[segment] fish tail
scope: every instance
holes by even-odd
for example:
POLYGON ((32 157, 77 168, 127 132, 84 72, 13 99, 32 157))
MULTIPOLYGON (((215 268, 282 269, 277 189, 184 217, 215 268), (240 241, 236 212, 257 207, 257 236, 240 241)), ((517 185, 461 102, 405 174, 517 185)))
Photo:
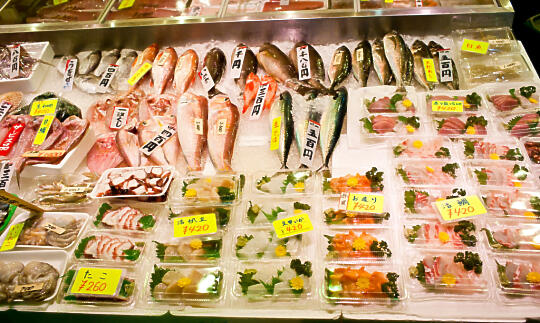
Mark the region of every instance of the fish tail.
POLYGON ((281 167, 281 169, 289 169, 287 165, 284 163, 283 163, 281 167))

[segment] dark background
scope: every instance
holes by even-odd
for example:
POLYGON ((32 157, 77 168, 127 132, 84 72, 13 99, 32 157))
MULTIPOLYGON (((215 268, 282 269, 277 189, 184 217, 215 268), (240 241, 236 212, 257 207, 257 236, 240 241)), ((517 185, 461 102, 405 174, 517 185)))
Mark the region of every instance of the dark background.
POLYGON ((535 31, 531 26, 527 24, 527 20, 532 17, 540 14, 540 0, 511 0, 515 12, 515 16, 513 26, 513 30, 516 38, 522 42, 536 70, 540 71, 540 57, 538 50, 540 43, 540 31, 535 31))

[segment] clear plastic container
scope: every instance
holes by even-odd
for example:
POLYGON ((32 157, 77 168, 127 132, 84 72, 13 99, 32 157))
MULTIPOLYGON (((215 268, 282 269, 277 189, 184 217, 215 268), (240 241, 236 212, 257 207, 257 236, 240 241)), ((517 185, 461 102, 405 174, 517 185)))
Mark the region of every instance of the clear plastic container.
POLYGON ((534 137, 539 136, 540 132, 540 128, 539 124, 540 118, 540 111, 532 112, 507 116, 499 119, 502 130, 507 132, 510 135, 519 138, 527 136, 534 137))
POLYGON ((299 169, 297 170, 282 170, 272 171, 256 172, 253 177, 253 191, 257 193, 271 195, 285 195, 288 197, 315 193, 315 182, 314 173, 307 169, 299 169))
POLYGON ((311 213, 312 206, 309 200, 303 199, 279 199, 268 197, 255 197, 245 201, 243 209, 243 213, 240 215, 241 219, 241 224, 247 226, 270 226, 274 221, 289 217, 299 213, 311 213))
POLYGON ((235 211, 235 207, 230 205, 206 206, 186 206, 170 205, 169 214, 169 219, 173 219, 177 217, 182 217, 214 213, 216 216, 216 222, 218 226, 222 228, 227 227, 235 211))
POLYGON ((309 0, 308 1, 302 0, 291 0, 286 4, 276 0, 253 1, 253 0, 232 0, 228 2, 227 7, 226 15, 236 15, 257 12, 271 12, 294 11, 325 9, 327 8, 325 1, 309 0))
POLYGON ((261 229, 239 230, 235 233, 232 242, 232 251, 236 258, 243 260, 252 260, 272 258, 277 259, 302 256, 308 253, 307 247, 314 241, 309 233, 306 233, 281 239, 278 239, 273 228, 261 229))
POLYGON ((216 306, 222 299, 224 295, 224 284, 223 269, 218 266, 211 266, 200 264, 159 264, 154 266, 153 271, 149 278, 148 295, 148 301, 153 302, 176 304, 184 304, 194 306, 216 306))
POLYGON ((238 298, 246 298, 252 301, 268 301, 291 302, 305 299, 309 297, 313 294, 314 290, 312 286, 312 265, 310 261, 303 261, 300 259, 293 259, 289 261, 257 262, 246 262, 238 263, 235 269, 236 273, 234 280, 233 295, 238 298))
POLYGON ((355 171, 339 169, 333 169, 332 172, 325 172, 321 173, 321 181, 322 191, 324 195, 336 197, 343 193, 379 193, 384 191, 384 171, 376 166, 367 167, 362 167, 355 171))
POLYGON ((106 229, 130 232, 154 232, 160 217, 162 216, 162 208, 147 204, 127 203, 123 203, 119 204, 115 203, 103 203, 98 209, 94 218, 93 219, 93 225, 99 229, 106 229))
POLYGON ((506 137, 505 138, 491 137, 489 138, 469 138, 455 141, 456 150, 459 152, 459 157, 463 160, 496 160, 519 161, 523 161, 524 159, 519 143, 514 139, 506 137))
POLYGON ((35 185, 23 195, 26 199, 45 210, 63 210, 81 208, 90 205, 93 201, 90 195, 96 183, 96 178, 79 174, 66 174, 62 175, 44 175, 34 178, 32 182, 35 185))
POLYGON ((325 247, 326 253, 325 260, 337 262, 376 262, 391 259, 392 255, 393 243, 390 228, 361 228, 363 229, 335 230, 328 230, 323 232, 324 238, 323 248, 325 247))
POLYGON ((66 249, 71 247, 75 242, 83 230, 88 221, 89 215, 85 213, 63 212, 46 212, 39 216, 32 217, 26 221, 23 229, 17 241, 17 246, 49 248, 59 248, 66 249))
POLYGON ((448 187, 428 188, 408 187, 404 187, 402 197, 402 208, 407 218, 427 219, 430 218, 439 218, 439 214, 434 205, 435 202, 443 199, 454 198, 462 196, 467 196, 467 190, 458 187, 454 188, 448 187))
POLYGON ((197 206, 200 205, 226 205, 237 204, 241 196, 241 189, 240 176, 236 175, 218 175, 214 176, 192 177, 181 178, 175 181, 172 188, 170 198, 171 204, 177 204, 197 206))
POLYGON ((392 114, 369 114, 359 120, 362 126, 362 133, 368 138, 379 138, 392 137, 417 134, 422 131, 425 127, 421 118, 414 115, 405 113, 400 115, 392 114))
MULTIPOLYGON (((416 2, 415 0, 394 0, 390 2, 385 1, 385 8, 412 8, 417 7, 416 2)), ((440 6, 439 0, 422 0, 422 7, 435 7, 440 6)))
POLYGON ((321 220, 330 227, 345 227, 349 228, 358 226, 373 225, 381 225, 390 219, 389 204, 391 203, 384 203, 383 213, 371 213, 350 211, 342 210, 338 208, 340 200, 339 197, 332 197, 323 199, 321 220))
POLYGON ((498 5, 493 1, 495 0, 441 0, 441 5, 446 7, 467 6, 494 6, 498 5))
POLYGON ((536 253, 540 252, 540 223, 525 223, 521 222, 517 219, 497 219, 487 222, 482 230, 485 234, 487 244, 491 251, 498 252, 513 252, 536 253))
POLYGON ((86 261, 94 263, 131 264, 135 264, 141 261, 146 244, 145 240, 114 234, 107 232, 91 231, 86 233, 79 242, 74 252, 74 257, 82 261, 86 261))
POLYGON ((508 82, 527 81, 533 78, 533 74, 529 66, 519 52, 510 54, 499 55, 492 57, 482 57, 462 59, 461 69, 464 82, 470 87, 480 86, 487 83, 508 82))
POLYGON ((0 20, 0 24, 40 23, 53 23, 80 22, 84 21, 89 22, 97 22, 99 16, 109 1, 103 0, 88 1, 80 0, 66 1, 68 2, 59 1, 59 4, 53 1, 47 1, 29 2, 17 1, 6 3, 7 7, 3 9, 5 15, 0 20))
POLYGON ((366 113, 373 114, 386 114, 397 113, 401 114, 418 112, 419 108, 419 104, 416 93, 414 90, 404 93, 395 92, 392 87, 377 87, 374 89, 369 89, 364 93, 363 106, 366 113))
POLYGON ((445 300, 452 299, 458 300, 463 299, 485 300, 487 298, 488 284, 488 280, 486 264, 478 253, 470 251, 435 251, 420 250, 410 254, 409 258, 408 279, 407 288, 411 299, 422 299, 426 300, 441 299, 445 300))
POLYGON ((530 162, 534 165, 540 165, 540 138, 530 137, 522 137, 521 141, 529 158, 530 162))
POLYGON ((360 0, 360 10, 379 9, 383 8, 384 5, 383 0, 360 0))
POLYGON ((523 305, 527 303, 538 303, 540 300, 540 257, 522 256, 496 256, 493 261, 496 267, 493 271, 493 275, 498 291, 498 295, 503 303, 519 305, 523 305))
POLYGON ((364 265, 327 265, 325 268, 324 284, 321 292, 323 301, 336 305, 372 305, 372 304, 392 306, 405 299, 405 290, 403 286, 403 280, 399 273, 392 265, 372 264, 364 265))
POLYGON ((155 248, 154 254, 158 261, 164 263, 206 262, 213 262, 218 261, 221 257, 223 242, 223 234, 219 231, 214 234, 202 235, 178 238, 161 239, 157 238, 159 241, 153 241, 153 245, 155 248))
POLYGON ((423 186, 446 186, 450 185, 454 186, 459 185, 463 178, 461 168, 458 163, 452 161, 430 160, 425 159, 419 160, 411 160, 402 160, 395 164, 395 168, 397 176, 404 185, 423 186))
POLYGON ((531 173, 528 165, 522 163, 491 161, 476 161, 472 162, 467 162, 465 166, 471 181, 477 185, 506 187, 529 188, 535 188, 537 184, 535 178, 531 173))
POLYGON ((328 3, 329 9, 354 9, 354 0, 329 0, 328 3))
POLYGON ((478 234, 475 222, 466 220, 448 224, 439 222, 437 219, 430 221, 408 221, 404 223, 403 230, 403 235, 406 241, 415 247, 435 249, 466 249, 476 247, 478 242, 478 234))
POLYGON ((448 138, 438 136, 434 137, 418 136, 410 137, 405 139, 401 138, 395 140, 392 145, 392 151, 395 158, 424 158, 433 159, 435 158, 448 159, 452 157, 452 144, 448 138))
POLYGON ((426 104, 426 110, 428 114, 433 115, 447 116, 448 115, 459 115, 465 113, 483 111, 486 109, 486 104, 479 92, 472 90, 468 90, 464 91, 436 91, 424 96, 426 104), (440 111, 439 108, 440 104, 434 104, 435 101, 454 102, 462 102, 462 111, 455 111, 447 110, 440 111))
POLYGON ((540 107, 539 103, 540 99, 539 92, 539 85, 536 83, 529 82, 527 83, 516 83, 492 85, 486 89, 486 97, 489 108, 494 113, 500 115, 505 115, 518 113, 533 112, 540 107))
POLYGON ((529 190, 514 188, 515 189, 493 188, 480 188, 481 193, 489 214, 494 216, 507 217, 515 217, 532 220, 536 220, 540 219, 540 192, 529 190))
POLYGON ((123 7, 124 0, 116 0, 105 18, 108 20, 120 20, 131 19, 154 18, 169 18, 181 16, 196 16, 213 17, 217 16, 222 2, 218 0, 202 1, 162 1, 158 3, 146 0, 139 0, 134 2, 132 6, 128 7, 123 7))
POLYGON ((464 113, 464 114, 453 116, 445 116, 437 115, 432 117, 432 125, 435 133, 442 136, 446 136, 454 138, 457 137, 474 137, 490 135, 491 134, 490 125, 490 121, 488 117, 480 114, 464 113))
POLYGON ((490 43, 486 54, 482 54, 460 50, 460 54, 462 58, 482 57, 485 55, 491 56, 519 52, 519 47, 510 27, 499 27, 497 28, 485 28, 471 29, 457 30, 453 32, 453 36, 455 48, 461 49, 465 38, 466 39, 490 43))

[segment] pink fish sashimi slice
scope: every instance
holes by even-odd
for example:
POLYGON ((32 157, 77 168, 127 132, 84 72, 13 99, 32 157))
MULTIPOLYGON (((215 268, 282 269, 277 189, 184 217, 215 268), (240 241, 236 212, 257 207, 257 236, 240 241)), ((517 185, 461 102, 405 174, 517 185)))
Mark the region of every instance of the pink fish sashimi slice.
POLYGON ((369 107, 367 108, 370 113, 380 113, 393 112, 390 108, 389 110, 390 104, 390 99, 389 97, 385 97, 380 99, 379 99, 369 105, 369 107))
POLYGON ((494 105, 497 110, 502 111, 507 111, 512 110, 520 105, 519 100, 515 98, 510 95, 496 95, 489 98, 494 105))
POLYGON ((107 169, 116 167, 124 161, 117 147, 115 136, 116 137, 115 132, 110 134, 102 135, 96 141, 94 145, 90 150, 87 156, 87 165, 90 171, 96 174, 100 175, 107 169))
POLYGON ((239 112, 237 107, 231 102, 229 98, 223 95, 217 95, 209 102, 208 125, 208 149, 210 157, 215 167, 218 171, 225 172, 232 170, 231 161, 233 156, 236 137, 239 120, 239 112))
POLYGON ((202 171, 202 159, 204 150, 206 146, 208 130, 208 102, 206 97, 194 95, 190 93, 185 93, 178 101, 176 106, 177 120, 177 136, 179 140, 185 160, 190 171, 202 171), (197 129, 197 123, 200 123, 200 129, 197 129))

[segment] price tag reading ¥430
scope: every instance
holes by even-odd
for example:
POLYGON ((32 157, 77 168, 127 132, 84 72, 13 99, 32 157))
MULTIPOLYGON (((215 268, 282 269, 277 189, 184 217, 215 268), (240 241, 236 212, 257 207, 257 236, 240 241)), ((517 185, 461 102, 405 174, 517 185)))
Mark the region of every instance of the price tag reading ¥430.
POLYGON ((463 110, 464 106, 463 101, 449 101, 433 100, 432 103, 432 111, 437 112, 463 112, 463 110))
POLYGON ((444 221, 449 222, 460 220, 464 218, 468 218, 487 213, 487 212, 479 197, 476 195, 472 195, 470 196, 460 197, 456 198, 448 199, 435 202, 436 207, 444 221))
POLYGON ((304 233, 313 230, 313 227, 309 217, 306 213, 302 213, 296 215, 279 220, 274 221, 272 224, 276 233, 277 237, 280 239, 304 233))
POLYGON ((120 282, 123 275, 123 269, 103 268, 87 268, 83 267, 78 269, 78 270, 71 286, 70 293, 75 294, 106 295, 111 296, 117 295, 121 286, 120 282))
POLYGON ((357 212, 372 213, 383 213, 384 207, 384 196, 382 195, 371 194, 353 193, 341 193, 340 199, 338 208, 342 210, 357 212))
POLYGON ((487 53, 489 47, 489 43, 487 42, 472 40, 468 39, 464 39, 462 45, 461 50, 464 51, 471 52, 483 55, 487 53))
POLYGON ((216 233, 217 229, 216 217, 215 213, 211 213, 207 214, 203 214, 185 217, 175 218, 173 224, 174 233, 174 237, 182 237, 216 233))

